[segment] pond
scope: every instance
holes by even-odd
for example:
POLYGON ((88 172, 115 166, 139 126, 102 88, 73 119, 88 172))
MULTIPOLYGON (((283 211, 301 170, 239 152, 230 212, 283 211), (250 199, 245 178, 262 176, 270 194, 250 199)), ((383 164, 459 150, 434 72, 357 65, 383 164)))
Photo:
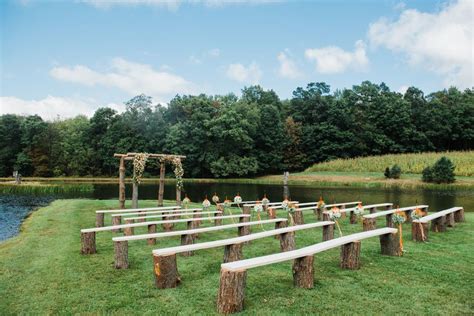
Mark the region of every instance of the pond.
MULTIPOLYGON (((474 210, 474 190, 437 190, 431 189, 369 188, 339 187, 333 188, 295 185, 288 188, 290 193, 291 199, 303 202, 317 201, 321 195, 327 203, 361 200, 365 204, 369 204, 385 202, 391 202, 395 205, 406 206, 418 204, 429 204, 431 212, 455 206, 463 206, 467 212, 474 210)), ((118 185, 113 183, 93 183, 90 192, 74 192, 49 194, 19 195, 0 196, 0 241, 17 234, 22 221, 34 208, 45 205, 56 198, 118 199, 118 185)), ((192 201, 202 201, 206 194, 210 198, 216 191, 222 200, 226 197, 232 199, 238 192, 246 200, 261 199, 265 193, 271 201, 282 200, 284 192, 282 185, 229 183, 185 183, 185 191, 192 201)), ((158 183, 145 183, 139 186, 139 200, 157 200, 158 183)), ((175 199, 175 187, 173 183, 167 183, 165 187, 164 199, 175 199)), ((131 184, 127 184, 126 189, 127 199, 131 198, 131 184)), ((127 200, 127 207, 131 206, 131 201, 127 200)))

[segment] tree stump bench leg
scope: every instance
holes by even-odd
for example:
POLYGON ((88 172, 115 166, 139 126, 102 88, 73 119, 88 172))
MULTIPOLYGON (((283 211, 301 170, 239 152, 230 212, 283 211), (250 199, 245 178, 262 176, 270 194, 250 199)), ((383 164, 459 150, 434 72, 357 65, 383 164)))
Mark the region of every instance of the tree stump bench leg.
POLYGON ((161 289, 172 288, 176 287, 180 282, 181 280, 178 273, 176 258, 176 253, 171 255, 163 256, 153 256, 154 267, 155 285, 156 287, 161 289))
POLYGON ((372 214, 376 212, 376 208, 370 208, 369 211, 370 214, 372 214))
MULTIPOLYGON (((162 226, 164 231, 172 231, 173 227, 173 223, 163 223, 162 226)), ((167 216, 163 218, 164 221, 169 220, 173 217, 169 216, 167 216)))
POLYGON ((350 224, 356 224, 357 222, 357 216, 354 211, 350 211, 350 224))
POLYGON ((394 227, 392 214, 388 214, 387 216, 386 214, 386 227, 390 227, 392 228, 394 227))
POLYGON ((226 263, 241 260, 243 256, 242 251, 242 243, 240 243, 236 244, 226 245, 224 249, 224 257, 223 262, 226 263))
POLYGON ((96 233, 94 232, 81 232, 81 254, 94 254, 97 252, 96 249, 96 239, 95 237, 96 233))
MULTIPOLYGON (((288 227, 288 222, 286 221, 282 221, 280 222, 276 222, 275 225, 275 229, 279 229, 283 228, 288 227)), ((280 239, 280 235, 275 235, 275 239, 280 239)))
POLYGON ((400 247, 399 233, 391 234, 392 233, 383 235, 379 236, 381 248, 381 253, 382 255, 395 256, 401 256, 402 254, 402 250, 400 247))
MULTIPOLYGON (((138 219, 137 222, 145 222, 146 220, 145 218, 142 218, 138 219)), ((143 213, 145 212, 143 211, 139 211, 138 214, 141 218, 143 214, 144 215, 143 213)))
MULTIPOLYGON (((121 225, 121 216, 113 216, 112 219, 112 224, 113 226, 117 225, 121 225)), ((121 229, 114 229, 111 231, 116 233, 121 231, 121 229)))
POLYGON ((104 220, 105 214, 103 213, 96 213, 96 227, 103 227, 104 225, 104 220))
POLYGON ((446 230, 446 216, 441 216, 441 217, 434 219, 431 222, 431 231, 436 232, 445 232, 446 230))
POLYGON ((217 303, 217 311, 222 314, 229 314, 238 312, 242 311, 244 307, 244 303, 246 280, 247 273, 246 270, 242 271, 228 271, 221 268, 220 279, 220 283, 218 292, 217 303))
POLYGON ((376 229, 376 219, 368 218, 364 218, 363 221, 363 231, 367 231, 376 229))
MULTIPOLYGON (((134 235, 134 227, 125 227, 124 230, 124 235, 129 236, 134 235)), ((126 224, 130 224, 134 223, 134 220, 128 219, 126 219, 126 224)))
POLYGON ((294 260, 292 269, 293 277, 293 282, 295 287, 310 289, 314 287, 314 265, 313 267, 314 260, 314 256, 305 256, 307 257, 302 257, 294 260))
POLYGON ((412 239, 413 241, 422 242, 426 241, 428 238, 428 223, 422 223, 412 222, 412 239))
POLYGON ((330 217, 329 214, 325 213, 323 213, 322 216, 323 217, 323 221, 330 221, 330 217))
POLYGON ((294 232, 288 232, 286 233, 280 234, 280 244, 281 250, 282 252, 289 251, 296 249, 295 243, 294 232))
POLYGON ((455 223, 454 217, 454 213, 450 213, 446 215, 446 223, 447 227, 454 227, 455 223))
POLYGON ((128 241, 115 241, 114 243, 115 259, 115 268, 118 269, 128 269, 129 267, 128 254, 128 241))
POLYGON ((407 210, 406 212, 405 210, 406 221, 407 223, 411 223, 412 222, 411 211, 412 210, 407 210))
POLYGON ((348 269, 355 270, 360 268, 360 251, 361 245, 360 241, 355 241, 341 246, 340 263, 340 267, 343 269, 348 269))
POLYGON ((322 218, 322 216, 323 212, 322 209, 319 208, 315 211, 317 211, 317 219, 319 222, 322 218))
POLYGON ((296 225, 303 225, 304 223, 304 219, 303 212, 298 210, 295 210, 294 213, 294 221, 296 225))
POLYGON ((238 227, 238 236, 242 236, 249 235, 250 233, 250 226, 240 226, 242 227, 238 227))
POLYGON ((457 211, 454 214, 454 218, 455 222, 463 222, 465 221, 464 210, 465 209, 461 209, 457 211))
MULTIPOLYGON (((184 235, 181 235, 181 245, 190 245, 194 243, 194 241, 192 235, 193 234, 188 234, 184 235)), ((188 251, 180 253, 182 254, 180 255, 184 256, 190 256, 194 255, 194 252, 192 251, 188 251)))
MULTIPOLYGON (((156 233, 156 224, 149 224, 148 227, 148 233, 151 234, 156 233)), ((150 245, 155 245, 156 243, 156 238, 148 238, 147 240, 147 244, 150 245)))
POLYGON ((330 224, 332 225, 327 225, 323 227, 322 232, 323 230, 323 235, 322 240, 325 241, 329 240, 334 239, 334 224, 330 224))
POLYGON ((214 224, 216 225, 214 226, 218 226, 222 225, 222 215, 221 215, 222 213, 218 214, 216 214, 214 224))

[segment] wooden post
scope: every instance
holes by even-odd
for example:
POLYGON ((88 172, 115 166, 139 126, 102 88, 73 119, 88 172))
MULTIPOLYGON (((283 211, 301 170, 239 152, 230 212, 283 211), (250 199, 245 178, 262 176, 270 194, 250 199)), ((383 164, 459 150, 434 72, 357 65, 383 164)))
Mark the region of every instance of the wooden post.
MULTIPOLYGON (((146 212, 142 211, 138 211, 139 218, 140 217, 146 216, 146 214, 143 214, 146 212)), ((136 221, 138 222, 145 222, 146 220, 146 218, 141 218, 136 221)))
MULTIPOLYGON (((194 241, 193 240, 192 234, 188 234, 184 235, 181 235, 181 245, 189 245, 193 244, 194 241)), ((184 256, 193 256, 194 254, 194 252, 192 251, 188 251, 180 253, 182 254, 180 255, 184 256)))
MULTIPOLYGON (((123 229, 124 233, 125 236, 129 236, 134 235, 134 227, 126 227, 123 229)), ((127 219, 125 220, 126 224, 131 224, 135 221, 131 219, 127 219)))
POLYGON ((330 221, 330 217, 328 213, 326 212, 324 212, 322 213, 323 217, 323 221, 330 221))
POLYGON ((303 213, 301 210, 296 209, 294 212, 294 221, 296 225, 302 225, 304 224, 304 220, 303 213))
POLYGON ((369 209, 370 214, 372 214, 376 212, 376 208, 373 208, 373 207, 369 209))
MULTIPOLYGON (((172 223, 163 223, 162 226, 165 231, 171 231, 174 226, 174 224, 172 223)), ((163 221, 170 220, 174 217, 170 215, 171 216, 167 216, 163 217, 163 221)))
POLYGON ((158 201, 157 205, 159 206, 163 206, 164 185, 165 179, 165 164, 166 163, 162 162, 160 164, 160 175, 159 184, 158 197, 158 201))
POLYGON ((406 222, 407 223, 411 223, 412 221, 411 212, 412 212, 411 210, 407 210, 406 212, 405 210, 406 222))
POLYGON ((238 236, 242 236, 249 235, 251 231, 249 225, 245 226, 242 226, 238 227, 238 236))
POLYGON ((215 226, 219 226, 222 225, 222 218, 221 218, 223 215, 223 213, 216 213, 215 216, 215 226))
POLYGON ((412 239, 413 241, 422 242, 426 241, 428 238, 428 223, 426 223, 412 222, 412 239))
POLYGON ((395 256, 401 256, 402 254, 402 249, 400 248, 399 235, 398 233, 391 233, 383 235, 379 236, 381 248, 381 253, 382 255, 395 256))
POLYGON ((393 228, 394 226, 393 221, 393 217, 392 219, 393 214, 387 214, 386 217, 386 227, 390 227, 393 228))
MULTIPOLYGON (((151 234, 156 233, 156 224, 149 224, 148 227, 148 233, 151 234)), ((156 238, 148 238, 147 240, 147 244, 150 245, 155 245, 156 243, 156 238)))
POLYGON ((226 245, 224 249, 224 257, 223 262, 226 263, 241 260, 243 256, 242 253, 242 243, 240 243, 236 244, 226 245))
POLYGON ((455 212, 454 214, 454 218, 455 222, 463 222, 465 221, 464 210, 462 207, 461 209, 455 212))
POLYGON ((367 231, 376 229, 376 219, 374 218, 363 218, 363 231, 367 231))
POLYGON ((294 286, 297 287, 309 289, 314 287, 314 265, 313 267, 314 260, 314 256, 307 256, 305 257, 297 258, 294 260, 292 269, 294 286))
POLYGON ((446 215, 446 225, 449 227, 454 227, 455 222, 454 217, 454 213, 450 213, 446 215))
POLYGON ((286 233, 280 234, 280 244, 281 250, 282 252, 289 251, 296 249, 295 243, 294 232, 288 232, 286 233))
POLYGON ((244 205, 242 210, 242 214, 249 214, 250 216, 251 212, 250 206, 248 206, 244 205))
POLYGON ((103 227, 104 225, 104 220, 105 214, 103 213, 96 213, 96 227, 103 227))
POLYGON ((355 241, 341 246, 340 265, 341 269, 348 269, 355 270, 360 268, 360 251, 361 245, 360 241, 355 241))
POLYGON ((177 185, 176 188, 176 205, 181 206, 182 203, 181 198, 181 190, 177 185))
MULTIPOLYGON (((121 225, 121 216, 112 216, 112 225, 121 225)), ((121 229, 114 229, 111 231, 116 233, 121 231, 121 229)))
POLYGON ((115 259, 115 268, 118 269, 127 269, 129 268, 128 255, 128 241, 115 241, 114 243, 115 259))
POLYGON ((354 211, 350 211, 350 224, 356 224, 357 222, 357 216, 354 211))
POLYGON ((156 287, 161 289, 170 288, 174 288, 179 284, 181 280, 178 273, 176 258, 176 253, 171 255, 163 256, 157 256, 153 255, 154 268, 155 284, 156 287))
POLYGON ((138 182, 137 184, 134 180, 132 183, 132 208, 138 208, 138 182))
POLYGON ((434 219, 431 222, 431 231, 436 232, 445 232, 446 230, 446 216, 441 216, 441 217, 434 219))
POLYGON ((120 209, 125 209, 125 161, 124 157, 120 157, 119 176, 119 205, 120 209))
POLYGON ((243 310, 245 293, 246 277, 247 275, 246 270, 240 271, 230 271, 221 269, 220 278, 220 282, 217 300, 217 312, 224 314, 229 314, 239 312, 243 310))
MULTIPOLYGON (((278 229, 288 227, 288 221, 282 221, 280 222, 276 222, 275 225, 275 229, 278 229)), ((281 238, 279 234, 277 235, 275 235, 275 239, 279 239, 281 238)))
POLYGON ((81 254, 94 254, 97 252, 96 249, 95 232, 81 232, 81 254))
POLYGON ((334 224, 329 225, 323 226, 323 241, 325 241, 329 240, 334 239, 334 224))

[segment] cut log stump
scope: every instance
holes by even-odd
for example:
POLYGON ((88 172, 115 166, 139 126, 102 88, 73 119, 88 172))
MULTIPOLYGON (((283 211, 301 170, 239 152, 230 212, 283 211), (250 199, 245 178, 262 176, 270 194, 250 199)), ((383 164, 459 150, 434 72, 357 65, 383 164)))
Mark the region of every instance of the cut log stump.
POLYGON ((221 268, 220 279, 220 283, 217 300, 217 311, 222 314, 230 314, 242 311, 244 307, 244 302, 246 281, 247 271, 228 271, 221 268))
MULTIPOLYGON (((134 227, 125 227, 124 230, 124 234, 125 236, 129 236, 134 235, 134 227)), ((134 223, 134 220, 128 219, 125 220, 126 224, 130 224, 134 223)))
POLYGON ((376 219, 368 218, 364 218, 363 221, 363 231, 367 231, 376 229, 376 219))
MULTIPOLYGON (((148 227, 148 233, 151 234, 156 233, 156 224, 149 224, 148 227)), ((150 245, 155 245, 156 243, 156 238, 148 238, 147 240, 147 244, 150 245)))
POLYGON ((441 216, 441 217, 434 219, 431 222, 431 231, 436 232, 445 232, 447 228, 446 227, 446 216, 441 216))
POLYGON ((242 248, 243 244, 239 243, 237 244, 226 245, 224 249, 224 257, 223 262, 226 263, 241 260, 243 256, 242 253, 242 248))
MULTIPOLYGON (((184 235, 181 235, 181 245, 189 245, 193 244, 194 240, 193 239, 192 234, 188 234, 184 235)), ((180 253, 182 254, 180 255, 184 256, 190 256, 194 255, 194 252, 192 251, 188 251, 180 253)))
POLYGON ((303 225, 304 223, 304 219, 303 212, 297 209, 297 210, 294 211, 294 221, 296 225, 303 225))
POLYGON ((398 233, 394 234, 387 234, 379 236, 381 248, 381 253, 382 255, 395 256, 401 256, 402 254, 402 250, 400 246, 399 234, 398 233))
POLYGON ((103 227, 104 225, 104 218, 105 214, 103 213, 96 213, 96 227, 103 227))
POLYGON ((360 241, 355 241, 341 246, 340 265, 341 269, 348 269, 355 270, 360 268, 360 253, 361 245, 360 241))
POLYGON ((428 223, 413 223, 412 221, 412 239, 413 241, 422 242, 426 241, 428 238, 428 223))
POLYGON ((455 222, 463 222, 465 221, 464 210, 465 209, 461 209, 457 211, 454 214, 454 218, 455 222))
POLYGON ((394 214, 390 214, 386 215, 386 227, 390 227, 393 228, 394 226, 393 220, 393 216, 392 215, 394 214))
POLYGON ((155 285, 158 288, 162 289, 169 288, 173 288, 177 286, 181 281, 177 269, 176 254, 165 256, 153 256, 154 267, 155 285))
POLYGON ((282 252, 289 251, 296 249, 295 243, 294 232, 288 232, 286 233, 280 234, 280 244, 281 250, 282 252))
POLYGON ((446 226, 449 227, 454 227, 455 223, 454 217, 454 213, 450 213, 446 215, 446 226))
MULTIPOLYGON (((112 225, 120 225, 121 223, 121 216, 113 216, 112 219, 112 225)), ((121 231, 121 229, 114 229, 111 231, 116 233, 121 231)))
POLYGON ((96 247, 95 232, 81 232, 81 254, 94 254, 98 251, 96 251, 96 247))
POLYGON ((304 257, 298 258, 294 260, 292 269, 293 275, 293 282, 295 287, 297 287, 309 289, 314 287, 314 265, 313 267, 314 260, 314 256, 308 256, 304 257))
POLYGON ((129 267, 128 254, 128 241, 115 241, 114 243, 115 259, 115 268, 118 269, 128 269, 129 267))
POLYGON ((357 222, 357 216, 354 211, 351 211, 350 214, 350 224, 356 224, 357 222))
MULTIPOLYGON (((275 229, 277 229, 284 228, 288 226, 288 221, 283 221, 279 222, 276 222, 275 225, 275 229)), ((280 239, 280 235, 275 235, 275 239, 280 239)))
POLYGON ((334 224, 330 224, 332 225, 327 225, 323 227, 323 241, 325 241, 329 240, 334 239, 334 224))

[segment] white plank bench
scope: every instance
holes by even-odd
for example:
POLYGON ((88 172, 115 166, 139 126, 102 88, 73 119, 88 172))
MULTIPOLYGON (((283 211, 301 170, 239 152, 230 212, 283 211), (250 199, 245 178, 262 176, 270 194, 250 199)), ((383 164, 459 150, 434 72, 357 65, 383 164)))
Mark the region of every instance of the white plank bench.
POLYGON ((223 219, 230 219, 237 218, 241 221, 248 221, 251 215, 244 214, 232 215, 214 217, 207 217, 191 218, 170 220, 154 221, 109 226, 90 228, 81 230, 81 254, 92 254, 96 253, 96 247, 95 236, 97 232, 110 231, 118 229, 124 229, 124 235, 133 235, 133 229, 136 227, 142 227, 147 226, 150 233, 156 232, 156 226, 160 224, 179 223, 187 223, 188 229, 192 229, 196 227, 199 222, 206 220, 211 220, 215 219, 215 224, 218 225, 219 221, 214 218, 219 218, 220 222, 223 219))
POLYGON ((366 215, 363 215, 363 231, 371 230, 376 228, 376 219, 379 217, 386 216, 386 227, 394 227, 392 219, 393 215, 397 212, 404 212, 408 221, 411 222, 411 212, 416 209, 420 209, 422 212, 427 213, 429 205, 417 205, 411 206, 406 207, 387 210, 366 215))
MULTIPOLYGON (((281 202, 271 202, 264 205, 261 203, 260 203, 263 207, 264 211, 268 211, 269 208, 272 208, 281 206, 283 204, 282 200, 281 202)), ((250 214, 251 213, 251 209, 257 205, 256 203, 251 203, 253 204, 248 203, 250 204, 244 204, 243 207, 243 213, 248 214, 250 214)), ((292 203, 296 203, 299 201, 292 201, 292 203)))
POLYGON ((153 207, 149 208, 145 208, 125 209, 121 209, 101 210, 97 210, 96 213, 96 227, 103 227, 104 225, 104 215, 107 214, 127 213, 128 212, 137 212, 153 210, 168 210, 179 209, 182 207, 180 206, 175 205, 173 206, 153 207))
MULTIPOLYGON (((304 217, 303 212, 312 210, 317 220, 321 220, 322 211, 317 205, 319 201, 317 202, 304 202, 306 203, 290 202, 299 207, 295 211, 295 217, 294 215, 295 224, 299 225, 304 223, 304 217)), ((356 205, 360 203, 359 200, 355 202, 347 202, 324 205, 324 209, 327 210, 328 208, 335 207, 344 208, 350 205, 356 205)), ((281 206, 276 207, 272 207, 272 211, 284 208, 281 206)))
MULTIPOLYGON (((378 208, 382 208, 382 207, 388 210, 389 208, 393 206, 393 203, 381 203, 379 204, 372 204, 363 206, 361 207, 365 210, 369 210, 370 214, 372 214, 376 212, 378 208)), ((356 207, 351 207, 353 208, 346 208, 340 209, 341 214, 342 213, 349 213, 350 222, 351 224, 355 224, 357 222, 357 218, 355 214, 356 207)), ((323 220, 329 220, 329 211, 324 211, 323 214, 323 220)))
POLYGON ((462 222, 465 220, 463 207, 454 207, 434 213, 433 213, 423 217, 418 220, 412 220, 412 239, 415 241, 426 241, 428 236, 428 223, 431 222, 431 231, 436 232, 443 232, 447 230, 447 226, 453 227, 455 222, 462 222))
MULTIPOLYGON (((202 211, 202 208, 194 208, 190 209, 171 209, 163 210, 147 211, 143 211, 127 213, 111 214, 112 220, 112 225, 120 225, 122 222, 122 217, 134 216, 141 215, 139 216, 144 216, 154 214, 164 214, 162 215, 171 214, 177 214, 177 218, 179 216, 178 214, 186 212, 197 211, 202 211)), ((140 219, 139 222, 145 222, 145 219, 140 219)), ((115 231, 113 232, 117 232, 119 231, 115 231)))
POLYGON ((302 230, 323 227, 323 240, 328 240, 333 238, 333 234, 329 237, 328 231, 334 231, 334 222, 326 221, 328 222, 318 222, 309 224, 279 228, 272 230, 261 232, 239 237, 181 246, 153 250, 154 270, 160 272, 155 274, 155 283, 156 287, 162 289, 175 287, 180 283, 180 279, 177 266, 176 254, 181 253, 189 254, 197 250, 217 248, 224 247, 224 263, 236 261, 242 259, 242 246, 247 242, 272 236, 278 236, 280 241, 280 248, 282 252, 294 250, 295 246, 294 232, 302 230))
POLYGON ((382 228, 379 229, 358 233, 323 242, 296 250, 227 263, 221 264, 220 281, 220 285, 217 300, 217 309, 219 313, 228 314, 242 311, 243 307, 247 270, 253 268, 291 260, 294 260, 292 271, 293 271, 294 286, 304 288, 313 288, 314 284, 314 269, 313 265, 314 255, 329 249, 341 246, 340 266, 344 269, 358 269, 360 265, 360 240, 378 236, 380 237, 381 251, 382 255, 389 255, 394 256, 400 253, 399 244, 397 236, 397 229, 393 228, 382 228))
POLYGON ((173 231, 169 232, 153 233, 137 235, 116 237, 112 238, 114 243, 115 255, 115 268, 120 269, 126 269, 129 267, 128 254, 128 241, 147 240, 148 245, 154 245, 157 238, 161 238, 177 236, 181 236, 181 243, 184 245, 188 245, 194 243, 194 236, 200 233, 203 233, 237 228, 238 236, 244 236, 250 234, 250 226, 275 223, 275 229, 287 226, 287 218, 279 218, 277 219, 273 219, 258 221, 251 221, 241 222, 234 224, 197 228, 189 230, 173 231))

